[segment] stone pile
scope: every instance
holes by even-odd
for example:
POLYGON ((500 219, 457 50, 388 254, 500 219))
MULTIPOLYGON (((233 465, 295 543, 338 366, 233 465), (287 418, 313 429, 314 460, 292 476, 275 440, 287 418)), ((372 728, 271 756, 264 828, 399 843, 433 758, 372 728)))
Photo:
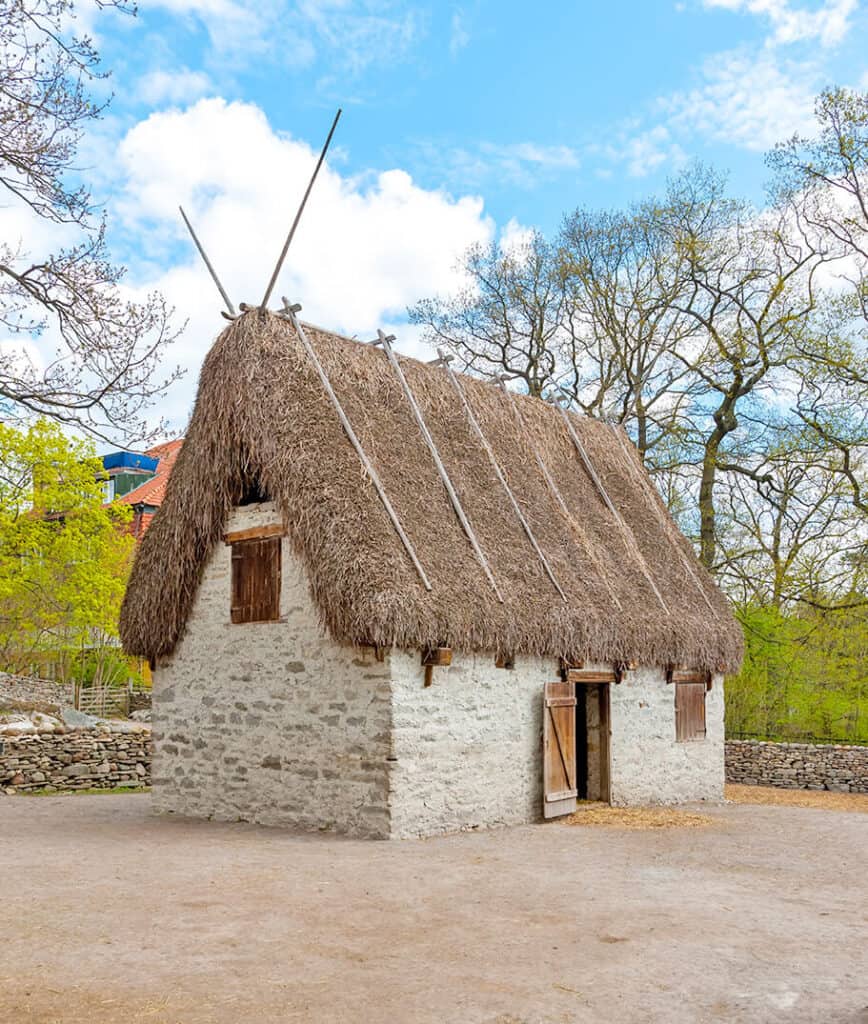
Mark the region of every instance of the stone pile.
POLYGON ((33 790, 65 790, 149 785, 152 747, 150 725, 124 720, 102 720, 65 708, 58 717, 37 712, 0 714, 0 792, 10 793, 33 790))
POLYGON ((726 777, 729 782, 753 785, 762 785, 786 788, 859 792, 868 792, 868 747, 790 743, 778 743, 748 740, 728 740, 725 745, 726 777))

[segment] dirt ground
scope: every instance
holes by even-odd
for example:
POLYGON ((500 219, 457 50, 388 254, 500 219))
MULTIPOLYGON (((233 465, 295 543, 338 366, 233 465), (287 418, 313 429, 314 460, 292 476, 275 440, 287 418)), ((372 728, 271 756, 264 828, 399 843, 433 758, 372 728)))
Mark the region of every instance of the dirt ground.
POLYGON ((291 1022, 352 1022, 356 1024, 659 1024, 712 1022, 868 1024, 868 820, 865 815, 813 808, 737 804, 700 810, 715 820, 708 827, 631 830, 605 826, 582 828, 557 823, 394 843, 365 842, 254 827, 157 818, 150 815, 148 795, 0 798, 0 862, 3 880, 0 949, 0 1020, 6 1024, 287 1024, 291 1022))

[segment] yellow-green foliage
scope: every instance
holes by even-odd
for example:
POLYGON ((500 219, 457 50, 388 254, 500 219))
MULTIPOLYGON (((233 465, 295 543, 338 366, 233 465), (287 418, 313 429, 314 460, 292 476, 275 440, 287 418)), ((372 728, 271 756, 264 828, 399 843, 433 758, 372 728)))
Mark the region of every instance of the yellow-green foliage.
POLYGON ((131 520, 131 508, 115 502, 105 507, 101 465, 90 442, 69 438, 52 422, 43 419, 24 429, 0 423, 0 667, 15 671, 55 651, 59 657, 84 647, 100 646, 116 635, 118 614, 135 540, 124 527, 131 520))
POLYGON ((769 738, 794 739, 810 736, 868 743, 868 608, 858 594, 844 603, 854 605, 850 610, 822 611, 809 608, 795 615, 770 607, 749 607, 738 610, 745 631, 746 653, 741 673, 727 680, 726 697, 727 734, 747 733, 769 738))

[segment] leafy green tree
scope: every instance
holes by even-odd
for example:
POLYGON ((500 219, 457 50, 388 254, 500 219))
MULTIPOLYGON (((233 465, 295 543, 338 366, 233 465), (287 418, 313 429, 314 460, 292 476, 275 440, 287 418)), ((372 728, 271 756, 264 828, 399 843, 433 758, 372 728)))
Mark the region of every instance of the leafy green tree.
POLYGON ((103 470, 89 442, 67 438, 57 425, 43 418, 25 429, 0 423, 0 666, 8 670, 21 670, 47 659, 66 667, 84 651, 112 647, 117 633, 117 619, 135 539, 126 528, 131 518, 131 509, 119 503, 104 504, 103 470))

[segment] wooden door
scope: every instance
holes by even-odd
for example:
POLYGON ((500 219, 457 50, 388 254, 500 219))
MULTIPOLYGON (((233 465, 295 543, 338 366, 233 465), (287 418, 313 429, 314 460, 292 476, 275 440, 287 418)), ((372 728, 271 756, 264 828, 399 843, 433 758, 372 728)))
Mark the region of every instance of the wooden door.
POLYGON ((543 765, 544 791, 544 818, 550 818, 571 813, 576 810, 576 708, 575 683, 557 681, 544 684, 544 736, 543 765))

